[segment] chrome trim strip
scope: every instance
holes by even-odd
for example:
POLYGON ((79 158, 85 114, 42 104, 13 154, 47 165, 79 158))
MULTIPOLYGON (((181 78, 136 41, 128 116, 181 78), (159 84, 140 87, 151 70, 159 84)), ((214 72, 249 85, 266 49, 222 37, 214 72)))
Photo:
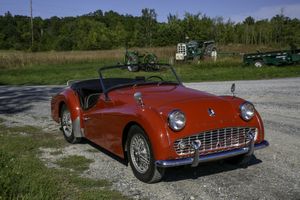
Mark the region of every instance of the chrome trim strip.
MULTIPOLYGON (((213 153, 215 154, 210 154, 202 156, 199 156, 199 163, 202 163, 214 161, 224 159, 231 157, 248 153, 251 147, 243 147, 245 148, 236 149, 223 152, 213 153)), ((186 158, 171 160, 159 160, 155 162, 156 166, 159 167, 172 167, 184 165, 188 165, 192 164, 194 159, 191 157, 187 158, 186 158)), ((266 147, 270 145, 269 144, 268 141, 265 140, 258 144, 255 144, 254 146, 254 150, 258 150, 266 147)))

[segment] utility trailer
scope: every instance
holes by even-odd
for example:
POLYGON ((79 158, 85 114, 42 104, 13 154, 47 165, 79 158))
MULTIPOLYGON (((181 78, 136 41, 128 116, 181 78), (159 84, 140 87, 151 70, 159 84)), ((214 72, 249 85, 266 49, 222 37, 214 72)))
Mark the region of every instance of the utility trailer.
POLYGON ((247 65, 253 65, 258 68, 263 66, 266 65, 274 65, 278 66, 283 65, 287 65, 300 63, 300 49, 295 49, 293 50, 276 51, 264 52, 252 53, 248 54, 244 54, 243 59, 243 63, 247 65))

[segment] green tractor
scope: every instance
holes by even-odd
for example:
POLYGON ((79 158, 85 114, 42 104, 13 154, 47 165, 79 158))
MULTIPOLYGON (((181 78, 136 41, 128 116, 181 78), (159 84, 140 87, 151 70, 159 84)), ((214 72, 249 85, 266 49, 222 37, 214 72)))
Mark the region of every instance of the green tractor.
POLYGON ((158 70, 158 66, 159 68, 158 64, 157 66, 158 60, 157 56, 153 53, 150 53, 146 52, 145 54, 141 54, 137 51, 128 51, 126 50, 124 61, 124 63, 127 67, 128 65, 128 70, 133 72, 141 70, 148 71, 153 71, 158 70))
POLYGON ((202 42, 198 42, 193 40, 186 43, 178 43, 177 46, 177 50, 175 58, 176 58, 176 61, 183 61, 194 60, 198 61, 206 56, 210 56, 209 57, 213 54, 211 53, 216 53, 216 48, 215 43, 213 40, 202 42))

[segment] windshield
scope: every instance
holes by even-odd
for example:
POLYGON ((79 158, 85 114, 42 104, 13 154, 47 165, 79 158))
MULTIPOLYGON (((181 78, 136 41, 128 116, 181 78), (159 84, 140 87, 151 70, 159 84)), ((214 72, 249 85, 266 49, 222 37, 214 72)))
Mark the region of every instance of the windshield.
POLYGON ((102 85, 104 93, 112 89, 121 87, 154 84, 158 85, 171 84, 181 84, 181 83, 175 72, 173 68, 169 65, 163 64, 165 65, 159 65, 151 66, 151 68, 142 67, 138 66, 124 66, 124 65, 109 67, 104 67, 99 69, 100 81, 102 85))

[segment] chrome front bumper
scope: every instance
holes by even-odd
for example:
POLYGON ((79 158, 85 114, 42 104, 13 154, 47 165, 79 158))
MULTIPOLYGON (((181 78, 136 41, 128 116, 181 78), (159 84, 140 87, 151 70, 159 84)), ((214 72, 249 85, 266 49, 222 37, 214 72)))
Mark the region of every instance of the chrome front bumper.
POLYGON ((268 146, 269 146, 269 142, 265 140, 258 144, 254 144, 253 139, 249 146, 238 149, 220 152, 212 154, 197 156, 199 152, 194 154, 196 156, 192 157, 179 159, 169 160, 159 160, 155 162, 156 166, 159 167, 172 167, 184 165, 191 165, 194 167, 201 163, 209 162, 213 161, 220 160, 236 156, 244 154, 251 155, 252 155, 254 150, 256 150, 264 148, 268 146))

